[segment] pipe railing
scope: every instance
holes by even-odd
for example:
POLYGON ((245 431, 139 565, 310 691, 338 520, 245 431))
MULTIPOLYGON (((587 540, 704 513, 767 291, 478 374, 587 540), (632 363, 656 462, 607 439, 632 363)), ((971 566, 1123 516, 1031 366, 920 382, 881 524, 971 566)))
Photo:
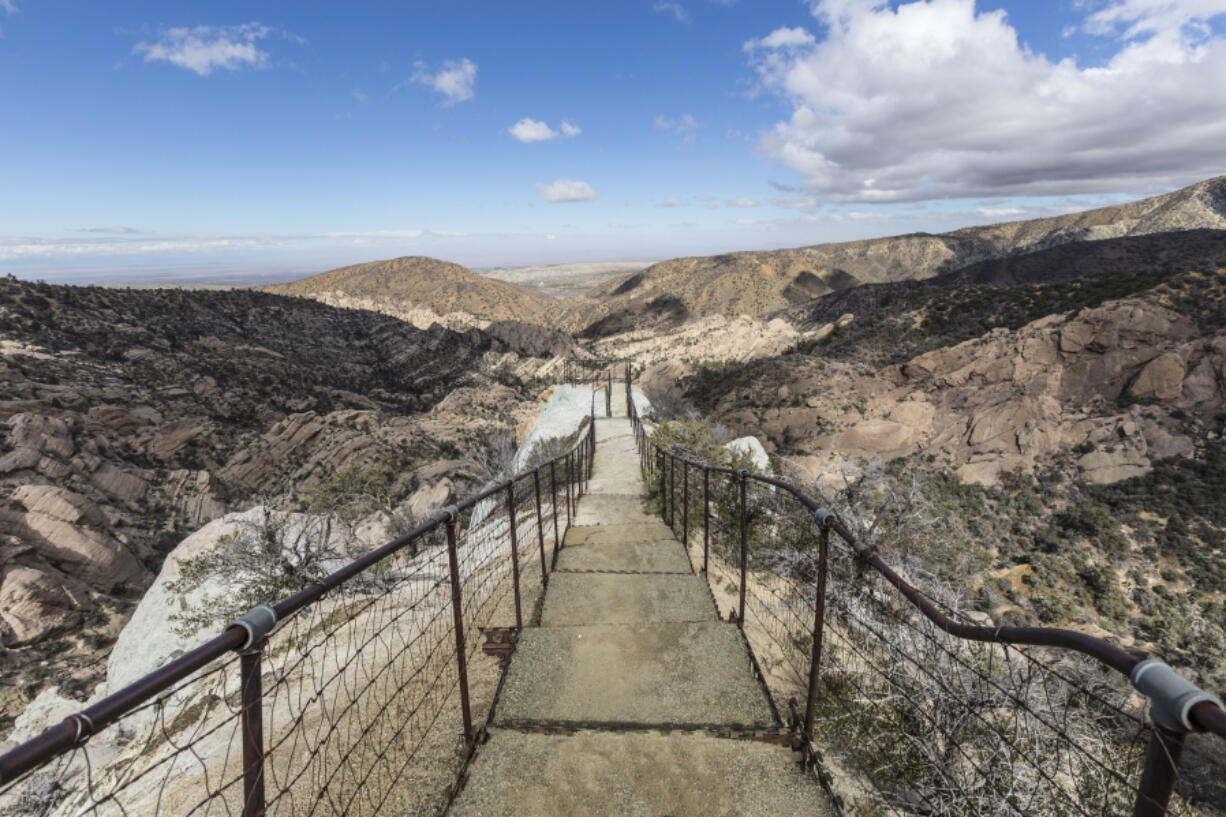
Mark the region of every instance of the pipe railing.
MULTIPOLYGON (((798 741, 809 752, 819 705, 823 645, 830 627, 828 598, 831 532, 838 537, 861 571, 868 570, 897 595, 896 611, 909 628, 916 624, 905 616, 905 607, 918 612, 932 629, 923 635, 931 646, 938 632, 953 638, 939 647, 946 653, 957 654, 959 643, 979 642, 1015 650, 1038 647, 1083 655, 1127 679, 1148 701, 1152 721, 1145 727, 1149 737, 1131 810, 1138 817, 1168 813, 1168 805, 1178 774, 1179 759, 1186 733, 1203 731, 1226 739, 1226 713, 1219 698, 1196 687, 1158 660, 1135 655, 1107 641, 1069 629, 1037 627, 993 626, 970 622, 940 604, 902 577, 874 548, 862 543, 836 515, 802 490, 786 481, 745 470, 718 466, 655 444, 631 401, 627 402, 646 482, 659 499, 660 514, 690 550, 697 530, 690 517, 691 504, 702 517, 702 566, 714 586, 708 567, 713 560, 712 522, 717 520, 727 541, 725 579, 736 583, 736 605, 730 615, 742 629, 746 625, 747 589, 760 571, 749 571, 751 537, 758 552, 771 549, 784 516, 799 514, 802 541, 816 552, 816 564, 806 567, 805 585, 812 594, 802 604, 814 614, 804 626, 793 613, 786 637, 777 638, 779 650, 800 639, 809 643, 807 667, 794 666, 805 695, 804 716, 797 721, 798 741), (752 523, 762 529, 749 531, 755 510, 747 495, 752 484, 766 497, 759 505, 779 507, 784 500, 793 503, 791 509, 778 510, 752 523), (722 514, 713 511, 713 491, 718 491, 722 514), (702 484, 701 497, 691 496, 691 483, 702 484)), ((797 603, 795 598, 780 598, 769 589, 760 591, 763 619, 781 615, 770 610, 797 603)), ((1040 662, 1026 655, 1036 668, 1054 671, 1059 657, 1040 662)), ((862 653, 855 661, 855 672, 863 672, 874 658, 862 653)), ((873 604, 886 604, 885 588, 873 591, 873 604)), ((767 570, 765 584, 778 583, 781 574, 767 570)), ((841 600, 840 608, 846 608, 853 601, 841 600)), ((1116 779, 1128 776, 1112 769, 1116 779)))
POLYGON ((516 632, 530 612, 526 584, 539 601, 591 476, 596 444, 594 411, 568 451, 446 508, 392 541, 365 554, 285 598, 252 609, 213 638, 0 756, 0 814, 12 803, 37 806, 48 815, 58 803, 72 803, 72 813, 194 811, 214 799, 247 817, 280 809, 295 813, 316 812, 302 803, 326 804, 332 813, 400 813, 405 766, 393 767, 393 755, 407 765, 425 761, 427 748, 448 743, 435 727, 456 720, 460 757, 445 793, 427 793, 445 807, 462 777, 483 726, 474 715, 474 698, 492 702, 493 686, 473 689, 470 660, 477 643, 474 630, 498 615, 509 583, 516 632), (89 744, 101 736, 131 747, 134 733, 146 735, 140 751, 101 761, 91 758, 89 744), (553 561, 546 556, 546 531, 552 527, 553 561), (232 655, 240 666, 234 680, 232 655))

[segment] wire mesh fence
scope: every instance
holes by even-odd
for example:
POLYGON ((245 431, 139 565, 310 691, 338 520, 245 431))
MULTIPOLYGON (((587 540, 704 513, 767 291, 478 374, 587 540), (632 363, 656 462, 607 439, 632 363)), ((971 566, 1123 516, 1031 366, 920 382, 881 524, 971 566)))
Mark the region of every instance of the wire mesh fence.
POLYGON ((54 815, 434 815, 442 812, 455 792, 501 681, 500 662, 480 656, 483 627, 520 627, 538 617, 551 559, 563 538, 594 453, 595 437, 589 424, 570 451, 436 516, 402 538, 371 553, 294 596, 262 609, 277 625, 266 637, 238 626, 0 758, 0 814, 10 817, 54 815))
POLYGON ((665 519, 703 569, 721 612, 741 624, 779 712, 791 712, 797 743, 823 767, 823 777, 850 814, 998 815, 1226 814, 1226 741, 1221 739, 1221 711, 1210 701, 1195 711, 1216 734, 1188 734, 1156 725, 1146 714, 1146 701, 1122 674, 1141 660, 1098 640, 1065 631, 991 627, 989 615, 969 608, 957 589, 934 580, 902 554, 879 554, 866 548, 814 500, 788 483, 704 463, 652 445, 647 427, 634 416, 645 479, 665 519), (1087 646, 1123 657, 1110 664, 1078 652, 1087 646))

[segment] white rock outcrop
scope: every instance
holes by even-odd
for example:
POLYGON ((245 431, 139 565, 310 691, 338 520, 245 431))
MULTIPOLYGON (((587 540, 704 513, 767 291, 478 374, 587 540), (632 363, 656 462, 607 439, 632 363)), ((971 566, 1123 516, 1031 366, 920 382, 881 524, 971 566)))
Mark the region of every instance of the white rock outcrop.
POLYGON ((736 439, 726 443, 724 447, 735 454, 746 454, 750 457, 753 464, 753 468, 756 472, 768 475, 772 473, 769 457, 762 444, 756 437, 749 436, 736 439))

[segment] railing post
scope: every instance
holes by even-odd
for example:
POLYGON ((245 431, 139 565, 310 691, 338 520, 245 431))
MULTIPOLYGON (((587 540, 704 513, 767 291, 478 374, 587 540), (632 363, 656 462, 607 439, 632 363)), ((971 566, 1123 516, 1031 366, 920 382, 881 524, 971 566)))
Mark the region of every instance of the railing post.
POLYGON ((507 487, 507 509, 510 528, 510 540, 512 560, 513 590, 516 624, 516 628, 522 628, 520 574, 518 556, 518 549, 517 528, 515 510, 515 481, 513 477, 507 487))
POLYGON ((1133 817, 1164 817, 1169 813, 1167 808, 1177 775, 1177 765, 1184 746, 1184 733, 1153 724, 1152 733, 1143 762, 1142 772, 1133 811, 1133 817))
POLYGON ((553 555, 551 565, 555 568, 558 553, 561 546, 558 523, 556 480, 555 461, 551 459, 550 466, 551 507, 553 522, 554 542, 553 555))
POLYGON ((539 475, 540 469, 539 464, 533 471, 533 482, 535 499, 536 521, 542 573, 542 586, 547 588, 548 576, 546 564, 542 515, 541 491, 539 475))
POLYGON ((738 615, 738 626, 743 629, 745 616, 747 565, 747 471, 741 469, 739 473, 740 481, 740 581, 738 615))
POLYGON ((572 467, 573 451, 568 451, 566 458, 566 487, 567 530, 571 526, 572 512, 572 484, 573 480, 572 471, 572 467))
POLYGON ((242 691, 242 732, 244 803, 241 817, 263 817, 266 809, 264 777, 264 751, 262 713, 262 661, 263 639, 240 656, 240 680, 242 691))
POLYGON ((812 651, 810 673, 803 730, 803 734, 806 741, 805 752, 808 752, 808 741, 812 740, 816 706, 824 628, 824 613, 827 573, 827 565, 830 525, 833 521, 833 515, 822 516, 819 510, 819 522, 820 526, 818 564, 812 651))
POLYGON ((682 541, 686 548, 688 557, 689 551, 688 526, 689 495, 688 486, 688 461, 683 460, 683 534, 682 541))
POLYGON ((663 450, 657 449, 656 454, 656 473, 661 506, 661 516, 662 520, 666 520, 667 516, 667 505, 665 493, 666 487, 666 473, 663 466, 664 454, 663 450))
POLYGON ((469 696, 461 592, 456 538, 457 513, 453 505, 448 511, 449 517, 446 523, 446 533, 453 614, 457 653, 458 683, 460 693, 466 755, 472 751, 475 737, 473 733, 469 696))
POLYGON ((675 471, 676 457, 670 453, 669 458, 669 525, 670 529, 674 529, 675 517, 675 492, 675 471))
POLYGON ((703 572, 705 575, 708 571, 709 543, 709 524, 710 520, 709 505, 710 494, 709 493, 709 470, 704 464, 703 471, 704 497, 704 522, 703 545, 703 572))

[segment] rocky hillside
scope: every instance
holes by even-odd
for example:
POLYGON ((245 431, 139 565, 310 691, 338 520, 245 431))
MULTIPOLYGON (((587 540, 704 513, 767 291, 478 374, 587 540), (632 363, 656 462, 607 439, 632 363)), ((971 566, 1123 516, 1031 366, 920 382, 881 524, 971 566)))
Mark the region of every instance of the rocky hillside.
POLYGON ((514 344, 521 342, 547 355, 550 338, 504 330, 501 339, 480 331, 420 330, 380 314, 332 308, 316 301, 248 291, 122 290, 29 284, 0 278, 0 495, 0 675, 13 685, 0 685, 0 726, 52 677, 69 691, 90 688, 100 668, 98 660, 156 572, 166 549, 213 518, 261 502, 297 509, 340 490, 337 479, 362 486, 376 539, 394 511, 410 516, 448 498, 454 480, 481 479, 487 440, 516 420, 527 400, 514 386, 514 344))
POLYGON ((460 265, 422 256, 412 256, 345 267, 296 281, 265 287, 267 292, 308 297, 338 306, 368 309, 394 314, 424 328, 449 316, 452 322, 473 325, 492 320, 513 320, 535 322, 553 302, 550 297, 532 289, 482 276, 460 265))
POLYGON ((576 299, 560 306, 561 324, 593 338, 639 328, 677 324, 688 318, 713 314, 762 316, 800 304, 818 296, 866 284, 927 279, 986 262, 1077 242, 1088 242, 1190 230, 1226 230, 1226 177, 1219 177, 1160 197, 1065 216, 969 228, 939 235, 917 234, 772 251, 732 253, 708 257, 684 258, 663 262, 598 290, 586 299, 576 299))
POLYGON ((920 563, 942 578, 973 589, 975 605, 994 621, 1071 624, 1123 637, 1127 643, 1154 649, 1218 687, 1226 684, 1226 518, 1219 503, 1226 476, 1226 252, 1190 268, 1171 264, 1007 287, 956 283, 890 289, 867 313, 781 355, 745 364, 706 364, 680 383, 693 408, 737 434, 758 433, 783 467, 847 504, 895 496, 895 507, 877 507, 875 513, 943 519, 966 538, 947 552, 911 540, 920 563))

